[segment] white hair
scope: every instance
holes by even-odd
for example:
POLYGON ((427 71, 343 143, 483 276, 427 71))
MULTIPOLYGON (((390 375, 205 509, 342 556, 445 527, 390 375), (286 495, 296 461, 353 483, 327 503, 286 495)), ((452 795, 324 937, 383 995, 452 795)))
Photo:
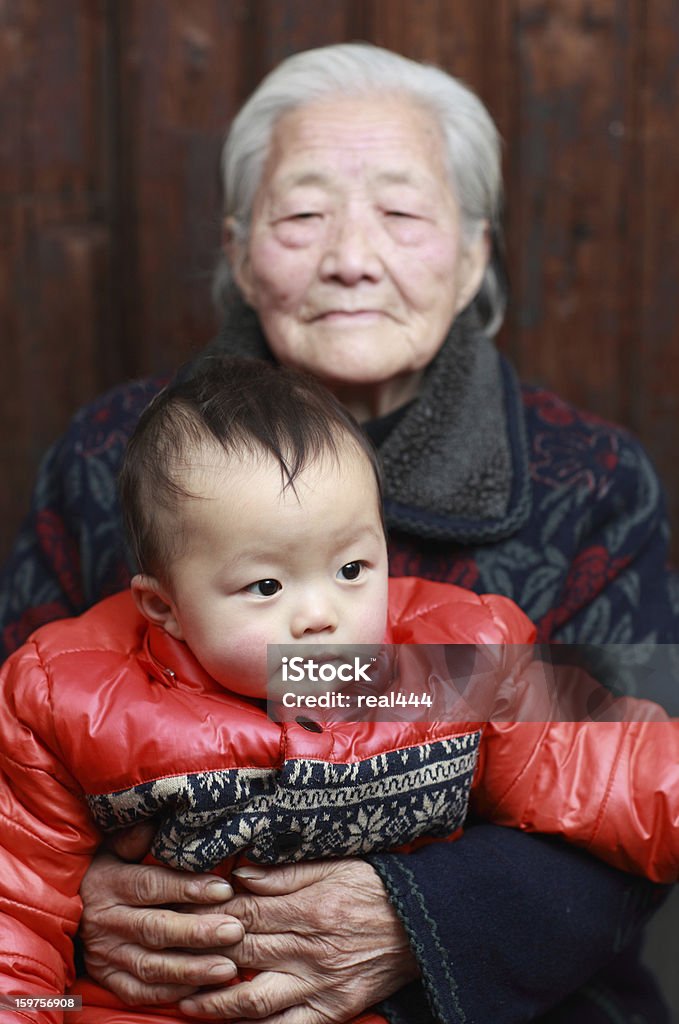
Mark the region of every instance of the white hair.
MULTIPOLYGON (((502 196, 499 132, 482 102, 465 84, 435 66, 423 64, 367 43, 344 43, 305 51, 287 58, 266 76, 235 117, 222 151, 221 173, 224 201, 223 216, 230 218, 236 241, 246 243, 255 195, 260 183, 276 123, 284 113, 331 96, 402 94, 431 110, 441 128, 451 185, 461 209, 463 238, 472 242, 488 224, 493 242, 493 254, 475 302, 489 334, 496 332, 502 321, 506 299, 502 268, 497 266, 501 243, 500 212, 502 196)), ((214 279, 214 296, 222 307, 230 300, 234 286, 229 262, 223 254, 214 279)))

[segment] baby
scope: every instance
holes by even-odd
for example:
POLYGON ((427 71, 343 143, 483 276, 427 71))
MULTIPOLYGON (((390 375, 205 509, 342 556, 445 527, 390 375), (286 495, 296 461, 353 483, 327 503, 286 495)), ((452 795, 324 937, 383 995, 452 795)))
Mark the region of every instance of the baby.
MULTIPOLYGON (((513 602, 423 580, 389 580, 378 465, 372 449, 354 420, 323 387, 296 373, 261 362, 218 358, 198 375, 165 389, 146 410, 129 445, 120 483, 125 519, 138 568, 130 591, 105 600, 79 618, 45 626, 6 663, 0 676, 0 768, 4 776, 0 831, 0 992, 60 993, 72 979, 71 942, 79 915, 78 886, 105 832, 152 820, 155 832, 151 857, 178 868, 227 874, 239 856, 261 863, 357 854, 458 835, 469 807, 506 825, 560 834, 618 865, 666 881, 677 879, 679 859, 676 837, 679 744, 674 723, 641 720, 627 723, 435 721, 313 721, 303 715, 277 722, 267 715, 267 645, 300 645, 314 655, 346 645, 421 644, 531 644, 533 627, 513 602)), ((640 719, 663 716, 651 705, 640 705, 640 719)))

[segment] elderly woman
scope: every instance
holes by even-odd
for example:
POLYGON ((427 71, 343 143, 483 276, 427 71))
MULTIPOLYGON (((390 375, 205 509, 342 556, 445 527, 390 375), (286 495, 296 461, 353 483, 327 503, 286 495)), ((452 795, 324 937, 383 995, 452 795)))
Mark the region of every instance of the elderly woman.
MULTIPOLYGON (((589 417, 541 389, 523 387, 490 341, 502 318, 505 291, 498 261, 500 178, 497 133, 483 105, 469 90, 443 72, 366 45, 339 45, 290 57, 264 80, 235 120, 224 150, 224 259, 217 278, 226 313, 217 348, 276 360, 315 373, 359 418, 379 448, 384 466, 392 574, 421 575, 512 596, 537 623, 542 639, 592 643, 677 642, 665 567, 667 530, 659 485, 640 446, 622 431, 589 417)), ((177 1000, 188 1015, 306 1024, 344 1020, 376 1002, 391 1021, 504 1022, 546 1019, 556 1022, 667 1021, 651 980, 638 965, 633 937, 660 895, 649 883, 624 875, 558 843, 479 823, 460 842, 368 859, 242 871, 245 890, 232 898, 226 883, 102 857, 83 886, 86 957, 89 972, 127 1002, 177 1000), (180 904, 214 910, 212 915, 148 909, 151 904, 180 904), (229 986, 236 965, 261 971, 252 982, 229 986)), ((42 620, 77 613, 128 580, 113 483, 126 438, 160 382, 149 380, 123 386, 79 413, 42 465, 33 508, 2 579, 4 639, 9 650, 42 620)), ((131 860, 144 854, 143 836, 134 836, 124 851, 131 860)))

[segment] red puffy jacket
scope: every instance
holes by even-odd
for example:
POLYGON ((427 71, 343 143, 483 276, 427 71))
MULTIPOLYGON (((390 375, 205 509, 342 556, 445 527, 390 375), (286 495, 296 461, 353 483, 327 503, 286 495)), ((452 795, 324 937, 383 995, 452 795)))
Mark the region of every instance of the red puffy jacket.
MULTIPOLYGON (((152 817, 157 828, 152 854, 164 863, 193 870, 223 870, 227 859, 240 853, 261 862, 362 853, 406 843, 422 836, 448 836, 460 830, 471 799, 479 812, 518 827, 561 834, 617 864, 665 881, 677 879, 677 823, 679 744, 674 723, 413 722, 334 723, 311 731, 306 722, 273 723, 259 704, 230 694, 205 673, 186 646, 144 622, 127 592, 104 601, 79 618, 43 626, 5 665, 0 676, 0 770, 0 993, 61 994, 72 980, 72 938, 79 924, 79 884, 101 840, 101 832, 152 817)), ((405 578, 391 581, 389 642, 405 644, 529 644, 535 633, 523 613, 506 598, 476 595, 452 586, 405 578)), ((174 1014, 126 1010, 115 1019, 161 1022, 174 1014)), ((103 1020, 110 1011, 92 1007, 80 1020, 103 1020)), ((101 1005, 112 1005, 111 997, 102 993, 101 1005)), ((39 1019, 60 1020, 59 1012, 39 1019)))

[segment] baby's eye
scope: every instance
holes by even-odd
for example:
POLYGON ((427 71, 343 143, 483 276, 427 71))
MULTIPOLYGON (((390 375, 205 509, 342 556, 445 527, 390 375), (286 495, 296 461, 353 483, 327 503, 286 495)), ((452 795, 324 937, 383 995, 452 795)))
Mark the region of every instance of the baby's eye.
POLYGON ((347 563, 339 570, 337 575, 343 579, 351 581, 358 579, 362 572, 365 564, 360 561, 353 561, 348 563, 347 563))
POLYGON ((245 588, 247 592, 252 593, 258 596, 266 597, 270 597, 274 595, 283 588, 276 579, 261 579, 249 585, 245 588))

